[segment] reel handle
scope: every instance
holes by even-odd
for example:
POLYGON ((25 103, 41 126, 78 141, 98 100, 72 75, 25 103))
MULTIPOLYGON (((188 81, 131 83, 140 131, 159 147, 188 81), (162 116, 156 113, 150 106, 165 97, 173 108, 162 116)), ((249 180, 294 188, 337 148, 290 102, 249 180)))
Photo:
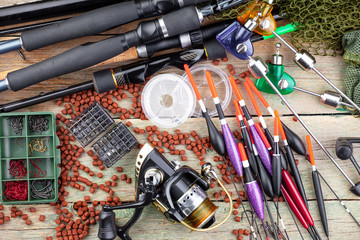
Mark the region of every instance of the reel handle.
POLYGON ((99 230, 98 235, 99 239, 104 240, 111 240, 115 239, 117 235, 117 231, 115 223, 115 213, 112 211, 101 211, 99 217, 100 217, 99 226, 99 230))

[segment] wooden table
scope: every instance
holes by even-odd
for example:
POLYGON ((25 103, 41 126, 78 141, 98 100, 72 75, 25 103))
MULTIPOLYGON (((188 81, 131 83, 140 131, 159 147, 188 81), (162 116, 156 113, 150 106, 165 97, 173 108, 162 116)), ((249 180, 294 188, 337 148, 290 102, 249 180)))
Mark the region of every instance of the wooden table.
MULTIPOLYGON (((337 137, 359 137, 360 121, 344 111, 338 111, 323 105, 318 98, 298 92, 285 96, 289 103, 293 106, 331 154, 335 156, 334 149, 337 137)), ((219 229, 206 233, 191 232, 182 226, 167 221, 164 216, 150 206, 145 208, 144 214, 131 231, 132 239, 216 239, 237 239, 232 233, 233 229, 248 229, 247 221, 243 219, 240 223, 234 221, 234 215, 219 229)), ((46 204, 38 204, 36 213, 29 213, 29 205, 17 205, 23 212, 28 214, 33 223, 29 226, 25 225, 24 221, 18 218, 14 219, 0 227, 0 239, 43 239, 47 236, 55 236, 55 220, 58 216, 55 212, 55 208, 46 204), (41 213, 46 216, 46 222, 39 222, 38 218, 41 213)), ((317 145, 313 142, 314 153, 317 163, 317 168, 352 212, 356 218, 360 220, 359 198, 355 196, 349 191, 350 185, 317 145)), ((334 239, 357 239, 360 232, 358 227, 328 188, 322 183, 329 225, 330 237, 334 239)), ((24 52, 27 61, 22 60, 16 51, 2 55, 0 59, 0 72, 20 67, 24 67, 30 64, 49 57, 86 42, 102 40, 106 36, 98 35, 57 44, 31 52, 24 52)), ((91 79, 92 72, 106 68, 102 66, 66 75, 38 84, 17 92, 4 92, 0 94, 0 104, 32 96, 44 92, 55 90, 91 79)), ((293 63, 293 55, 287 48, 283 47, 281 52, 285 60, 286 71, 296 79, 297 86, 319 93, 332 89, 313 72, 304 72, 293 63)), ((311 212, 321 236, 325 238, 319 216, 311 176, 311 166, 300 156, 295 156, 299 161, 299 169, 305 186, 311 212)), ((343 89, 343 83, 342 79, 346 65, 340 56, 336 57, 323 57, 317 56, 317 67, 341 89, 343 89)), ((282 120, 305 141, 306 132, 298 122, 294 122, 291 113, 276 95, 264 94, 270 105, 282 115, 282 120)), ((105 175, 102 179, 87 176, 92 182, 103 183, 116 173, 116 166, 123 166, 125 174, 134 178, 134 165, 138 150, 136 149, 122 159, 111 168, 101 171, 105 175)), ((106 194, 102 191, 96 191, 95 195, 88 192, 89 188, 82 192, 69 187, 65 187, 70 194, 65 198, 70 207, 75 202, 82 199, 86 195, 90 195, 91 200, 105 200, 106 194)), ((192 118, 178 128, 185 133, 195 129, 201 137, 207 137, 207 131, 202 118, 192 118)), ((255 54, 265 59, 270 59, 275 50, 276 39, 255 43, 255 54)), ((291 239, 301 239, 286 206, 282 201, 280 205, 280 211, 291 239)), ((119 184, 114 190, 123 202, 134 200, 134 180, 131 184, 119 184)), ((20 110, 21 111, 52 111, 57 114, 64 106, 58 106, 52 101, 20 110)), ((228 210, 228 204, 221 199, 215 199, 214 194, 220 188, 216 187, 208 191, 209 195, 219 207, 217 214, 217 220, 222 219, 228 210)), ((237 59, 229 54, 229 62, 222 62, 219 67, 228 74, 227 64, 231 63, 238 74, 246 70, 246 63, 237 59)), ((356 184, 358 178, 357 172, 349 161, 342 161, 335 159, 356 184)), ((232 130, 239 130, 234 115, 234 108, 231 103, 225 112, 232 130)), ((186 164, 200 171, 199 161, 192 152, 187 152, 188 159, 186 164)), ((131 210, 117 211, 117 218, 123 224, 131 215, 131 210)), ((80 158, 80 162, 96 172, 100 171, 92 165, 92 159, 86 155, 80 158)), ((108 32, 107 34, 122 32, 134 28, 137 23, 131 23, 108 32)), ((131 119, 133 125, 131 129, 135 127, 143 128, 152 122, 135 119, 131 119)), ((273 120, 267 113, 265 108, 259 104, 271 132, 273 128, 273 120)), ((240 88, 250 109, 251 114, 256 114, 245 91, 243 84, 239 84, 240 88)), ((97 238, 98 225, 90 226, 89 239, 97 238)), ((164 157, 180 161, 180 156, 172 156, 167 149, 164 157)), ((169 73, 184 74, 179 69, 169 69, 160 73, 169 73)), ((147 142, 146 135, 135 134, 140 143, 147 142)), ((120 106, 130 106, 130 99, 118 101, 120 106)), ((206 154, 206 161, 213 162, 214 153, 210 152, 206 154)), ((4 215, 9 215, 11 206, 4 206, 4 215)), ((354 144, 354 155, 359 156, 360 148, 354 144)), ((305 230, 300 226, 305 239, 311 239, 305 230)), ((269 201, 272 213, 276 217, 274 205, 269 201)), ((117 123, 120 115, 112 115, 117 123)), ((227 185, 230 191, 235 192, 232 185, 227 185)), ((19 1, 9 0, 4 3, 13 3, 19 1)), ((219 121, 214 118, 215 123, 219 127, 219 121)), ((171 133, 176 129, 165 129, 171 133)), ((217 89, 222 94, 225 89, 217 89)), ((105 67, 113 67, 119 64, 115 64, 105 67)), ((68 209, 76 214, 72 207, 68 209)), ((239 190, 243 190, 242 186, 238 185, 239 190)), ((249 207, 247 200, 244 206, 249 207)), ((10 39, 2 37, 0 40, 10 39)), ((284 37, 289 41, 289 36, 284 37)), ((119 65, 129 64, 124 62, 119 65)))

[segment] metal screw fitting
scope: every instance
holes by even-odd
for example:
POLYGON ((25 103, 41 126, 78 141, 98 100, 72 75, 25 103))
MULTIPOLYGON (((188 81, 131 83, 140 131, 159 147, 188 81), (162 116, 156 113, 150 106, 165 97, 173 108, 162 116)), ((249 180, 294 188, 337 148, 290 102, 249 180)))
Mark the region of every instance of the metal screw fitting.
POLYGON ((214 179, 214 180, 218 179, 218 177, 216 173, 213 168, 211 163, 208 162, 206 163, 202 166, 201 173, 203 176, 210 180, 214 179))
POLYGON ((246 52, 247 50, 247 46, 243 43, 241 43, 237 45, 236 50, 237 52, 241 54, 246 52))
POLYGON ((248 68, 251 72, 255 78, 260 78, 268 72, 268 68, 266 64, 258 57, 254 58, 250 57, 249 59, 248 68))
POLYGON ((273 55, 273 64, 278 65, 282 65, 283 63, 283 57, 284 56, 280 55, 280 51, 281 43, 276 43, 275 46, 277 48, 276 52, 277 53, 273 55))
POLYGON ((301 68, 304 70, 309 70, 313 68, 315 66, 316 62, 315 58, 308 52, 305 50, 301 50, 295 54, 294 62, 301 68))
POLYGON ((180 167, 180 163, 178 161, 174 160, 171 161, 171 162, 174 167, 174 170, 177 171, 180 167))
POLYGON ((254 19, 249 19, 245 22, 244 27, 250 31, 250 32, 254 31, 254 30, 258 25, 256 19, 255 21, 255 17, 254 19))
POLYGON ((337 108, 338 108, 341 103, 342 99, 342 97, 338 94, 334 92, 328 91, 325 92, 325 93, 321 95, 321 99, 324 104, 337 108))
POLYGON ((259 25, 261 29, 266 29, 270 27, 271 25, 269 20, 265 18, 266 19, 263 19, 260 23, 260 25, 259 25))

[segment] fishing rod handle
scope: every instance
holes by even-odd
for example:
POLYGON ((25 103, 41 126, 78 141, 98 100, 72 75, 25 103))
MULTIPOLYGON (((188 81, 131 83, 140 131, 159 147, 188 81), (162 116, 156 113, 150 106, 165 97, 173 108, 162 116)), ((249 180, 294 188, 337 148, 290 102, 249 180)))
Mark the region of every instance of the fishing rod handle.
POLYGON ((284 146, 286 154, 291 171, 292 175, 294 179, 299 192, 306 205, 307 206, 308 206, 305 190, 302 181, 301 176, 297 167, 293 153, 289 145, 286 145, 284 146))
POLYGON ((200 2, 204 2, 204 0, 186 0, 182 1, 176 0, 141 0, 139 1, 127 1, 94 10, 55 24, 25 32, 21 36, 21 40, 23 49, 30 51, 44 47, 52 44, 95 34, 100 33, 121 25, 153 13, 162 14, 182 7, 200 2))
POLYGON ((6 79, 8 88, 13 91, 17 91, 29 86, 51 78, 59 76, 86 68, 111 58, 122 53, 131 47, 147 42, 159 40, 165 37, 169 37, 199 28, 200 22, 198 10, 193 5, 170 13, 160 18, 141 22, 135 30, 97 42, 84 44, 64 52, 46 60, 22 69, 9 73, 6 79), (179 23, 178 19, 184 19, 179 23))
POLYGON ((175 37, 165 39, 161 41, 155 42, 150 43, 145 45, 141 45, 137 47, 137 53, 139 58, 150 58, 154 53, 172 48, 179 48, 177 47, 186 48, 192 46, 201 45, 206 41, 210 39, 215 38, 216 34, 223 30, 228 24, 228 21, 222 21, 222 22, 209 25, 200 28, 186 33, 181 34, 175 37))
POLYGON ((167 67, 175 67, 183 70, 183 65, 186 64, 190 67, 199 62, 207 59, 211 60, 219 58, 226 57, 225 49, 214 39, 211 40, 196 48, 154 57, 146 60, 125 66, 105 69, 94 73, 93 78, 95 89, 98 93, 103 93, 117 88, 122 85, 132 83, 145 83, 146 78, 167 67))

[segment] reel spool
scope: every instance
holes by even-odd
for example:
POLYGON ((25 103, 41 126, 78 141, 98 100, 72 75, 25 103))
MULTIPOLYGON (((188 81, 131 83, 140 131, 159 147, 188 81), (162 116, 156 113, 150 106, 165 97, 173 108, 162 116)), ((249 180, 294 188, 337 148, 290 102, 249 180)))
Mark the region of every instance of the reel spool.
POLYGON ((151 145, 147 143, 141 149, 137 157, 135 165, 136 187, 136 201, 132 203, 115 206, 105 205, 100 214, 100 220, 98 236, 101 240, 110 240, 118 236, 123 240, 131 240, 128 231, 134 225, 141 215, 144 207, 152 203, 169 220, 181 223, 192 231, 209 231, 218 227, 224 223, 231 215, 232 211, 232 201, 230 195, 217 176, 210 163, 205 163, 200 174, 188 166, 181 166, 176 160, 171 163, 156 149, 151 145), (230 200, 229 205, 229 211, 225 219, 215 225, 215 214, 218 207, 209 199, 206 192, 210 187, 210 180, 216 180, 226 193, 230 200), (115 215, 114 210, 124 209, 135 208, 134 214, 128 222, 123 226, 118 226, 115 222, 115 215))

